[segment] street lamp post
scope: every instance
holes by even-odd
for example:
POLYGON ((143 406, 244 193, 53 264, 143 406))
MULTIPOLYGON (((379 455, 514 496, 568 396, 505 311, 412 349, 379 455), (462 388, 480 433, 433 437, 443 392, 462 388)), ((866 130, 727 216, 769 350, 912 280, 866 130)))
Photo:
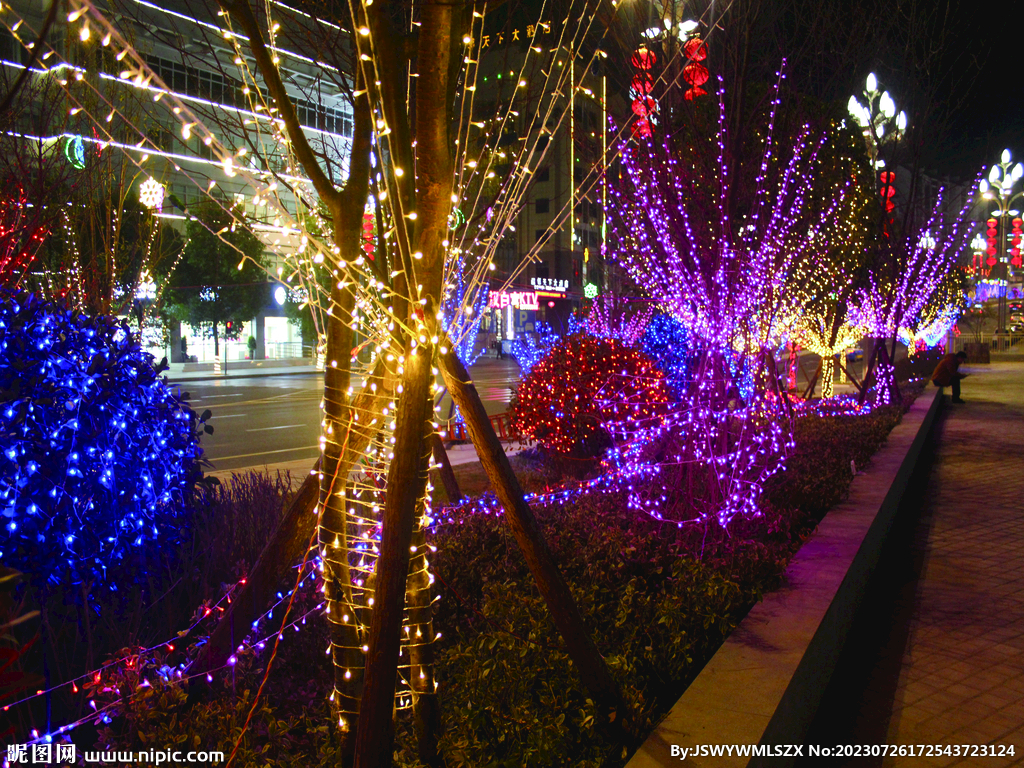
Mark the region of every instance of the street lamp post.
POLYGON ((1021 215, 1020 211, 1012 207, 1020 200, 1024 198, 1024 190, 1014 193, 1013 188, 1024 175, 1024 166, 1020 163, 1013 164, 1010 149, 1004 149, 999 163, 990 168, 988 179, 981 182, 979 189, 984 200, 996 201, 997 207, 990 212, 990 218, 996 220, 999 246, 988 248, 988 257, 997 259, 996 263, 991 265, 996 272, 997 279, 1003 280, 998 295, 997 334, 1005 334, 1007 330, 1007 292, 1009 284, 1010 261, 1007 257, 1007 253, 1012 253, 1015 264, 1020 265, 1020 236, 1015 233, 1010 248, 1007 247, 1007 222, 1021 215))
POLYGON ((851 96, 848 105, 848 111, 862 128, 873 168, 876 172, 885 167, 885 161, 879 157, 882 145, 890 140, 897 141, 905 130, 907 125, 906 112, 900 111, 897 115, 895 102, 887 91, 879 91, 878 82, 873 72, 867 76, 863 94, 866 104, 862 104, 855 96, 851 96))

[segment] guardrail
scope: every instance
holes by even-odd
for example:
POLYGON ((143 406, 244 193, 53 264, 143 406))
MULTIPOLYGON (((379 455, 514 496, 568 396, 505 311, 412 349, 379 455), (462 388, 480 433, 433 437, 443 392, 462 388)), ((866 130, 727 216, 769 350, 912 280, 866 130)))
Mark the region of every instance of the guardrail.
POLYGON ((954 338, 951 352, 965 351, 968 344, 979 343, 988 344, 990 352, 998 352, 1024 354, 1024 333, 1009 333, 1003 334, 988 332, 979 336, 972 334, 963 334, 954 338))
MULTIPOLYGON (((514 430, 508 412, 489 416, 491 425, 500 440, 510 441, 519 437, 518 433, 514 430)), ((446 423, 445 432, 445 439, 451 441, 466 441, 470 439, 464 422, 460 420, 450 420, 446 423)))

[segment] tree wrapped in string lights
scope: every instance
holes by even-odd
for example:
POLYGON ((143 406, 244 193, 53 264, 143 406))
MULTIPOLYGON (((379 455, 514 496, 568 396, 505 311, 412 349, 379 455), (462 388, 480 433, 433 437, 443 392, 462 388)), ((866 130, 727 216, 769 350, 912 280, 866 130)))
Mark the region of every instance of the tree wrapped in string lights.
POLYGON ((654 308, 647 303, 639 307, 625 298, 614 294, 603 294, 593 300, 584 322, 585 331, 593 336, 618 339, 632 348, 637 345, 654 313, 654 308))
POLYGON ((798 321, 792 330, 792 338, 798 345, 821 357, 821 367, 818 375, 821 382, 821 396, 826 399, 835 396, 834 385, 836 365, 836 355, 849 348, 865 335, 863 329, 846 321, 839 313, 840 309, 836 307, 830 312, 820 313, 807 312, 798 321))
MULTIPOLYGON (((617 685, 586 629, 445 327, 445 303, 456 257, 465 253, 465 296, 474 295, 494 267, 494 247, 514 226, 529 180, 544 160, 549 142, 541 133, 568 125, 575 111, 565 108, 565 93, 584 92, 579 82, 600 54, 592 47, 588 63, 553 70, 556 52, 532 44, 524 54, 538 69, 549 68, 538 103, 529 104, 528 141, 506 150, 501 143, 521 113, 512 103, 481 120, 472 95, 481 73, 476 53, 485 46, 484 15, 469 5, 425 3, 400 9, 378 2, 335 7, 318 17, 281 5, 255 7, 246 0, 222 0, 216 19, 201 22, 200 44, 215 52, 230 47, 232 64, 214 54, 234 83, 232 121, 210 119, 211 107, 174 91, 103 9, 88 0, 71 0, 67 21, 87 55, 75 79, 57 80, 95 136, 138 167, 161 153, 152 138, 105 97, 93 54, 102 46, 120 63, 117 83, 148 93, 184 141, 197 140, 209 150, 211 175, 201 177, 174 163, 174 169, 218 205, 213 189, 231 186, 292 243, 277 278, 304 290, 324 346, 325 374, 320 461, 304 488, 196 661, 197 676, 223 669, 280 580, 299 561, 315 560, 322 576, 334 677, 331 700, 346 755, 359 765, 390 761, 396 709, 413 708, 422 762, 436 765, 439 716, 431 660, 431 596, 425 528, 430 523, 427 444, 433 438, 436 377, 440 371, 467 424, 512 529, 601 719, 619 729, 631 717, 617 685), (296 39, 281 31, 282 22, 302 31, 307 61, 320 67, 316 83, 334 86, 351 107, 351 136, 338 136, 341 146, 327 147, 317 116, 297 99, 284 71, 296 39), (463 227, 452 217, 464 197, 472 226, 463 227), (374 219, 375 244, 365 239, 367 215, 374 219), (496 162, 514 155, 499 183, 496 162)), ((564 49, 580 52, 596 17, 578 7, 579 26, 568 25, 564 49)), ((253 219, 232 213, 230 225, 211 234, 230 247, 227 231, 256 228, 253 219)), ((571 216, 571 206, 552 223, 552 232, 571 216)), ((62 53, 49 48, 55 64, 67 65, 62 53)), ((240 272, 249 257, 235 249, 240 272)), ((175 11, 171 25, 190 18, 175 11)))
POLYGON ((554 332, 549 324, 541 321, 536 321, 534 334, 519 334, 513 341, 511 345, 511 354, 520 366, 521 377, 527 376, 539 360, 543 358, 559 340, 559 336, 554 332))
POLYGON ((779 385, 773 351, 818 281, 818 265, 825 259, 832 241, 844 236, 842 221, 844 186, 835 187, 823 202, 810 194, 824 137, 815 139, 807 126, 793 139, 788 158, 783 158, 774 136, 774 120, 780 97, 776 88, 758 163, 734 169, 726 155, 724 106, 719 102, 718 157, 710 160, 693 147, 675 146, 666 141, 630 144, 623 148, 624 179, 613 192, 615 257, 639 286, 692 332, 697 355, 692 382, 677 408, 655 431, 661 439, 673 435, 673 463, 685 467, 686 477, 676 479, 691 491, 698 519, 714 519, 724 526, 737 514, 758 515, 757 500, 764 482, 780 468, 791 445, 788 408, 779 385))
POLYGON ((959 320, 967 304, 966 273, 959 267, 954 267, 936 289, 930 300, 920 314, 916 322, 909 327, 901 327, 899 331, 899 341, 908 347, 908 355, 913 356, 918 352, 940 346, 959 320))
POLYGON ((693 366, 695 360, 693 338, 686 326, 672 316, 664 313, 658 313, 651 318, 639 342, 639 349, 650 358, 665 374, 667 383, 677 394, 684 392, 689 383, 693 366))
MULTIPOLYGON (((974 194, 967 196, 968 201, 959 212, 949 213, 944 200, 945 191, 940 189, 933 207, 925 222, 917 228, 905 218, 905 235, 899 236, 894 218, 888 218, 884 225, 889 236, 882 239, 881 250, 868 276, 867 285, 856 292, 851 310, 851 319, 878 340, 869 362, 869 377, 874 376, 876 401, 880 403, 900 402, 901 397, 895 377, 893 362, 901 329, 920 329, 939 317, 925 317, 925 311, 953 270, 971 235, 971 227, 967 219, 974 194)), ((869 381, 865 381, 860 400, 866 398, 869 381)))
POLYGON ((487 304, 487 289, 483 286, 478 286, 472 289, 467 288, 467 272, 464 257, 460 256, 445 267, 451 272, 446 282, 442 326, 455 351, 461 362, 468 368, 484 353, 484 348, 476 350, 476 342, 480 327, 480 317, 487 304))

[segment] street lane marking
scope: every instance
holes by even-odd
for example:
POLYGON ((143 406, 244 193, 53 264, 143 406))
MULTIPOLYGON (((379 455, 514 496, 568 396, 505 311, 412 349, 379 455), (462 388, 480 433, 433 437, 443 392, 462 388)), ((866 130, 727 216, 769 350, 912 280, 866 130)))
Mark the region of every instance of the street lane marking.
POLYGON ((303 424, 298 424, 294 425, 284 425, 261 428, 247 429, 246 432, 251 432, 266 431, 283 429, 292 428, 304 427, 309 425, 303 424))
POLYGON ((221 415, 213 414, 210 419, 222 419, 239 418, 244 417, 250 414, 241 414, 221 415))
POLYGON ((317 446, 311 446, 307 447, 301 447, 264 451, 253 453, 221 457, 221 456, 216 457, 210 456, 207 457, 211 462, 226 461, 242 458, 248 458, 267 455, 299 451, 306 451, 319 452, 317 446))
POLYGON ((232 408, 244 405, 257 404, 267 404, 287 398, 295 398, 308 392, 312 396, 300 398, 311 401, 322 399, 323 395, 323 391, 303 390, 296 390, 287 393, 249 400, 222 404, 217 407, 224 408, 232 408))

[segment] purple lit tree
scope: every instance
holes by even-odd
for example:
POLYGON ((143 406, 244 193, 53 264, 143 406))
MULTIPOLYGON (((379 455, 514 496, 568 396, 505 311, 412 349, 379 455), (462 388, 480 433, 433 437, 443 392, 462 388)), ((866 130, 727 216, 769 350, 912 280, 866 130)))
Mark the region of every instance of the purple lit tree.
POLYGON ((594 299, 584 322, 585 331, 591 335, 603 338, 613 338, 621 341, 632 348, 637 345, 654 313, 654 309, 648 304, 638 307, 623 297, 612 294, 604 294, 594 299))
MULTIPOLYGON (((623 180, 613 193, 615 252, 610 254, 659 305, 693 332, 696 358, 691 382, 676 410, 646 437, 648 444, 670 443, 675 486, 686 488, 699 519, 716 519, 723 527, 737 514, 758 515, 757 501, 765 480, 780 469, 791 446, 790 409, 778 381, 773 350, 820 280, 818 266, 827 256, 831 241, 845 236, 842 213, 845 187, 832 187, 825 196, 812 187, 825 137, 816 140, 806 125, 794 138, 786 160, 774 137, 775 114, 780 101, 775 89, 765 131, 759 136, 760 161, 744 166, 727 159, 724 110, 720 101, 716 159, 683 142, 630 143, 623 147, 623 180)), ((668 494, 653 491, 638 504, 658 517, 668 494)), ((653 452, 664 455, 664 444, 653 452)))
POLYGON ((867 330, 868 334, 878 340, 868 362, 868 376, 861 394, 861 401, 865 400, 872 375, 876 385, 876 401, 882 403, 899 402, 901 397, 894 373, 893 362, 900 333, 929 324, 931 319, 924 314, 953 269, 971 234, 971 224, 966 220, 974 195, 969 195, 967 204, 955 215, 948 215, 944 198, 944 190, 940 190, 930 214, 922 225, 916 226, 904 219, 904 236, 897 234, 895 217, 887 216, 883 224, 886 236, 881 239, 881 247, 868 278, 868 285, 856 293, 851 312, 852 321, 867 330))

